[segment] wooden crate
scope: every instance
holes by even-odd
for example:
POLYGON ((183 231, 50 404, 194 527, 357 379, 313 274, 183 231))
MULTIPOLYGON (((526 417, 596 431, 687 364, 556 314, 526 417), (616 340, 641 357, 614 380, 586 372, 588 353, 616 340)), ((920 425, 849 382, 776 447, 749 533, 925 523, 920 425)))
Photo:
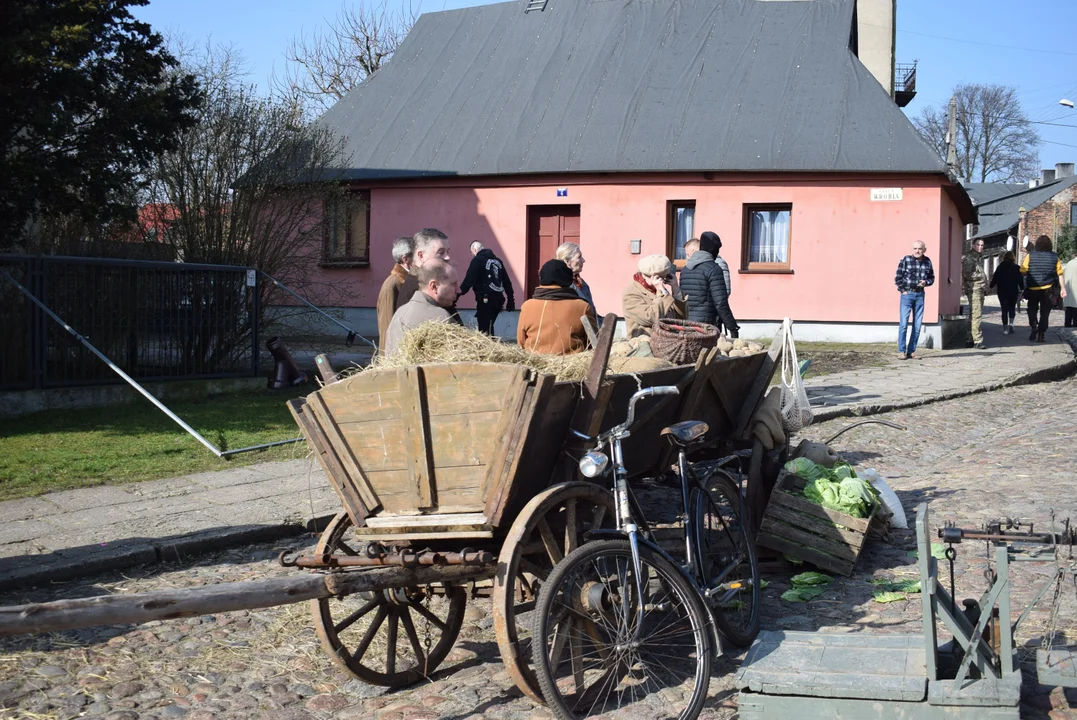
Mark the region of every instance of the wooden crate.
POLYGON ((757 538, 757 545, 781 552, 791 557, 811 563, 822 569, 850 576, 864 544, 872 518, 878 507, 877 503, 868 518, 859 518, 820 506, 797 494, 803 491, 806 481, 798 476, 784 473, 778 480, 764 514, 757 538))

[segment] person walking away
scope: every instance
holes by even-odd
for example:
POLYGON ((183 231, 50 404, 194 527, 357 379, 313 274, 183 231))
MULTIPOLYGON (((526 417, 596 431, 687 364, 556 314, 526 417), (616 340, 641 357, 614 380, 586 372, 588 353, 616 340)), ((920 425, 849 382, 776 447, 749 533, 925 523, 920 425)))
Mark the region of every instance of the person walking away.
POLYGON ((480 242, 476 241, 469 246, 473 257, 459 291, 462 295, 473 289, 476 301, 476 315, 478 330, 493 337, 496 318, 503 309, 513 312, 515 308, 514 292, 511 280, 505 270, 503 262, 489 249, 484 248, 480 242))
POLYGON ((394 266, 380 289, 376 304, 376 309, 379 338, 379 348, 384 347, 386 331, 396 311, 402 303, 400 301, 400 290, 409 277, 412 266, 412 259, 413 237, 400 237, 394 241, 391 251, 394 262, 394 266))
POLYGON ((920 359, 916 352, 924 311, 925 289, 934 284, 935 278, 932 262, 926 255, 926 244, 921 241, 914 241, 912 254, 904 256, 899 262, 895 278, 895 284, 900 294, 900 309, 898 347, 898 355, 903 359, 920 359), (910 316, 912 320, 911 333, 907 343, 906 337, 910 316))
POLYGON ((1065 327, 1073 327, 1077 328, 1077 256, 1068 261, 1064 267, 1064 274, 1062 287, 1065 292, 1064 301, 1065 327))
POLYGON ((429 260, 418 271, 417 278, 420 285, 420 291, 415 293, 409 302, 401 306, 395 314, 387 330, 383 351, 387 354, 394 352, 402 340, 406 332, 426 322, 452 322, 451 309, 457 297, 458 281, 456 270, 451 264, 438 260, 429 260))
POLYGON ((660 319, 667 318, 685 319, 687 312, 686 303, 673 271, 673 265, 665 255, 655 254, 642 258, 638 264, 638 269, 622 297, 623 311, 627 339, 640 338, 649 338, 655 323, 660 319))
POLYGON ((1053 286, 1056 279, 1062 284, 1061 295, 1064 300, 1069 296, 1064 284, 1064 271, 1056 253, 1052 251, 1052 242, 1049 236, 1042 235, 1036 238, 1034 248, 1022 261, 1020 272, 1026 276, 1027 289, 1025 295, 1028 302, 1028 315, 1030 327, 1030 341, 1044 342, 1051 308, 1053 286))
POLYGON ((578 244, 571 242, 565 242, 558 246, 555 252, 555 258, 564 262, 572 272, 573 277, 572 288, 577 292, 578 296, 586 301, 590 307, 593 315, 598 317, 590 288, 581 275, 585 260, 578 244))
POLYGON ((983 270, 983 252, 984 242, 981 238, 972 241, 970 249, 962 258, 962 271, 963 291, 969 302, 969 319, 966 336, 966 347, 975 347, 979 349, 984 349, 982 329, 982 319, 986 280, 986 276, 983 270))
POLYGON ((698 249, 693 241, 689 241, 685 247, 688 258, 685 268, 681 272, 680 286, 682 292, 686 298, 689 320, 715 325, 721 323, 729 337, 735 338, 739 337, 739 328, 728 304, 728 289, 720 267, 714 262, 715 254, 718 248, 715 242, 716 234, 704 231, 699 238, 698 249))
POLYGON ((1003 257, 1002 261, 993 274, 990 283, 990 288, 995 288, 1000 301, 1004 335, 1013 334, 1017 303, 1020 294, 1024 286, 1024 279, 1016 262, 1014 253, 1008 250, 1003 257))
POLYGON ((586 316, 593 324, 595 319, 589 304, 578 295, 573 285, 573 273, 564 261, 553 259, 543 265, 539 274, 540 285, 535 291, 533 298, 524 302, 521 308, 517 331, 517 342, 524 349, 539 353, 565 355, 578 353, 586 349, 588 341, 582 318, 586 316))

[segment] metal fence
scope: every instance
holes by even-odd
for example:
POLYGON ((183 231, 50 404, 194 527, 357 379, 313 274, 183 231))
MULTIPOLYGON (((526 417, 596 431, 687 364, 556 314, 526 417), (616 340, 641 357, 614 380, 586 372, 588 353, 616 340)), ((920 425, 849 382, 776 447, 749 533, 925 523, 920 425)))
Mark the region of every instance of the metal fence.
MULTIPOLYGON (((259 303, 257 277, 244 267, 72 257, 0 255, 0 266, 79 333, 137 381, 253 376, 258 374, 259 303)), ((28 299, 9 280, 0 278, 0 389, 48 388, 122 382, 106 365, 28 299)))

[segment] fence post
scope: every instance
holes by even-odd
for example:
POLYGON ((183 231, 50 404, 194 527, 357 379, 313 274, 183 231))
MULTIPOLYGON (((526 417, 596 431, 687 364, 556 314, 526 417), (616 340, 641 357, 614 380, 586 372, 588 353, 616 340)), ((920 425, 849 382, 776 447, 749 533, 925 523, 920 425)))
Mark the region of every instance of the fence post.
POLYGON ((261 279, 256 270, 250 269, 248 273, 253 272, 255 280, 252 289, 253 296, 252 301, 253 310, 252 311, 252 366, 253 376, 256 377, 260 375, 260 356, 259 341, 260 319, 260 287, 261 279))
MULTIPOLYGON (((32 387, 37 390, 44 388, 47 371, 48 350, 47 345, 48 319, 35 304, 28 302, 31 333, 29 340, 33 349, 33 360, 30 370, 32 377, 32 387)), ((46 299, 48 290, 43 258, 38 255, 31 259, 28 270, 31 291, 39 298, 46 299)))

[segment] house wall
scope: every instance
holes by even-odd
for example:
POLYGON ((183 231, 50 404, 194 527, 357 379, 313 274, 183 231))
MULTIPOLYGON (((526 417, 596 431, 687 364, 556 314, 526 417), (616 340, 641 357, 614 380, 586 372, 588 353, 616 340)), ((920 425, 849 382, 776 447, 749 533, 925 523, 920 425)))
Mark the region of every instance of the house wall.
MULTIPOLYGON (((450 235, 453 261, 463 270, 470 259, 467 247, 474 239, 493 249, 506 263, 521 303, 525 268, 527 207, 533 205, 579 205, 581 210, 581 246, 587 262, 582 274, 591 286, 599 313, 621 313, 620 297, 641 256, 630 254, 630 239, 642 239, 642 254, 666 253, 667 201, 695 200, 695 234, 711 229, 723 238, 722 254, 732 269, 732 309, 741 324, 772 321, 789 316, 802 323, 896 325, 898 298, 892 281, 898 260, 909 252, 913 239, 925 240, 939 278, 946 278, 948 260, 957 264, 952 283, 939 282, 926 298, 925 323, 937 323, 940 312, 957 313, 962 227, 955 207, 941 188, 941 178, 899 176, 797 175, 720 175, 709 181, 695 173, 679 175, 589 176, 507 179, 500 186, 478 187, 461 180, 371 186, 371 260, 369 268, 321 271, 327 283, 349 299, 348 307, 373 307, 381 283, 393 265, 388 248, 395 237, 412 234, 421 227, 436 227, 450 235), (744 204, 792 203, 790 274, 752 274, 741 271, 744 204), (871 188, 903 188, 901 201, 879 202, 870 200, 871 188), (954 249, 949 257, 944 251, 952 216, 954 249), (557 188, 568 188, 568 197, 557 197, 557 188)), ((473 308, 473 297, 461 298, 460 308, 473 308)))
POLYGON ((1039 235, 1048 235, 1055 243, 1063 226, 1070 223, 1070 205, 1077 202, 1077 186, 1071 186, 1057 194, 1046 202, 1028 211, 1025 224, 1025 231, 1029 238, 1034 241, 1039 235))

